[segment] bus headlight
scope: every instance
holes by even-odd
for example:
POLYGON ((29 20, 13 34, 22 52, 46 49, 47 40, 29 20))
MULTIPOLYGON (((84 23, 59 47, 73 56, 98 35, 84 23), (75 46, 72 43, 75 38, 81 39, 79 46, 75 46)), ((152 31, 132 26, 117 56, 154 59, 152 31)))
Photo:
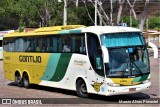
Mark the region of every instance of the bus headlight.
POLYGON ((143 81, 144 84, 150 82, 150 79, 146 79, 148 80, 143 81))
POLYGON ((112 83, 107 83, 109 86, 118 87, 120 86, 120 84, 112 83))

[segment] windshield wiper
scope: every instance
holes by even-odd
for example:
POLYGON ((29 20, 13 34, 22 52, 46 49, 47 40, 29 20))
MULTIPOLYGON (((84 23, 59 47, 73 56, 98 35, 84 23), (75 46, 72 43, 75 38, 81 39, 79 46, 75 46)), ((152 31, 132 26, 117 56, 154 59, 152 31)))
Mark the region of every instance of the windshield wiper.
POLYGON ((142 76, 143 74, 142 72, 137 65, 135 64, 136 63, 132 61, 132 65, 133 63, 135 66, 141 74, 142 76))

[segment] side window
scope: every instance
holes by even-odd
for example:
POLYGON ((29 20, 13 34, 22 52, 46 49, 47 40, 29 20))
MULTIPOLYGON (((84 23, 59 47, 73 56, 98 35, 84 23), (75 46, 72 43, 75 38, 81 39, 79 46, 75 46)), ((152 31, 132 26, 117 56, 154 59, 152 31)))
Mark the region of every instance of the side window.
POLYGON ((61 52, 71 52, 71 36, 69 35, 63 35, 61 36, 62 42, 61 40, 62 43, 58 45, 61 45, 62 47, 61 46, 62 50, 61 52))
POLYGON ((78 53, 86 54, 84 53, 86 53, 85 50, 86 52, 85 45, 85 35, 83 34, 74 34, 73 36, 72 34, 71 41, 71 52, 78 53))
POLYGON ((47 50, 47 44, 48 46, 47 41, 47 37, 42 37, 41 39, 40 37, 41 43, 40 44, 41 48, 41 52, 47 52, 48 48, 47 50))
POLYGON ((50 50, 52 50, 49 52, 58 52, 58 39, 59 41, 58 37, 54 37, 50 40, 52 41, 50 46, 51 46, 50 50))
POLYGON ((10 52, 14 52, 15 50, 15 39, 13 38, 4 38, 3 41, 3 46, 5 51, 10 52))
POLYGON ((31 38, 32 42, 31 41, 31 46, 32 52, 36 52, 37 45, 36 47, 37 43, 37 42, 36 38, 32 37, 34 38, 31 38))
POLYGON ((58 40, 58 52, 66 52, 64 53, 68 52, 75 53, 80 53, 85 54, 86 53, 85 44, 85 35, 83 34, 69 34, 67 35, 61 35, 59 39, 58 40))
POLYGON ((46 47, 47 52, 56 53, 57 52, 61 52, 62 50, 62 39, 56 35, 57 36, 52 35, 50 36, 48 36, 45 41, 46 41, 45 46, 46 44, 47 49, 46 47))
POLYGON ((26 52, 28 49, 29 45, 29 41, 27 39, 23 38, 23 52, 26 52))
MULTIPOLYGON (((15 44, 14 49, 15 47, 15 52, 18 52, 19 50, 19 38, 16 38, 15 40, 15 44)), ((10 47, 9 50, 11 50, 13 49, 9 46, 10 47)))
POLYGON ((56 36, 54 35, 50 35, 52 36, 47 36, 47 38, 45 38, 41 41, 43 41, 43 46, 47 47, 46 48, 46 52, 56 53, 57 52, 62 52, 62 38, 57 35, 56 36), (45 41, 45 42, 44 43, 44 41, 45 41))
POLYGON ((63 42, 63 40, 61 36, 58 38, 58 52, 62 52, 63 42))
POLYGON ((71 38, 71 51, 76 53, 80 52, 79 51, 78 47, 80 47, 80 36, 73 35, 71 38))
MULTIPOLYGON (((61 44, 63 43, 59 43, 60 40, 59 37, 51 36, 47 36, 43 37, 31 37, 24 39, 24 51, 29 52, 43 52, 41 53, 48 52, 52 52, 50 53, 54 52, 58 52, 58 50, 59 47, 60 47, 60 46, 58 47, 58 43, 60 44, 59 45, 61 45, 61 49, 59 49, 60 50, 62 50, 62 46, 61 44)), ((59 52, 63 52, 61 51, 59 51, 59 52)))
POLYGON ((86 54, 85 38, 85 34, 65 34, 61 35, 55 35, 41 36, 33 37, 16 38, 4 38, 3 44, 4 46, 4 50, 12 52, 14 51, 17 52, 49 52, 54 53, 59 52, 70 53, 77 53, 86 54))
POLYGON ((9 50, 9 39, 5 38, 3 40, 3 44, 4 50, 8 52, 9 50))
POLYGON ((47 36, 46 41, 47 42, 46 45, 46 52, 50 52, 50 47, 51 47, 50 43, 51 45, 51 41, 49 36, 47 36))
POLYGON ((31 40, 32 42, 31 38, 27 38, 27 40, 25 37, 24 44, 24 51, 27 52, 31 52, 31 40))
POLYGON ((42 50, 42 44, 41 46, 42 42, 42 38, 38 37, 40 38, 35 38, 35 40, 36 44, 35 42, 36 48, 36 52, 41 52, 42 50))
POLYGON ((26 45, 24 38, 16 38, 14 42, 15 45, 14 46, 15 50, 14 48, 15 52, 24 52, 26 47, 25 45, 26 45))
POLYGON ((35 50, 35 42, 34 38, 32 38, 30 39, 31 45, 31 52, 35 52, 36 48, 35 50))
POLYGON ((14 48, 15 44, 13 39, 10 39, 9 42, 9 50, 10 52, 14 52, 16 50, 14 48))
POLYGON ((80 53, 85 54, 86 54, 86 50, 85 39, 85 34, 84 33, 81 37, 80 46, 79 50, 80 48, 80 53))

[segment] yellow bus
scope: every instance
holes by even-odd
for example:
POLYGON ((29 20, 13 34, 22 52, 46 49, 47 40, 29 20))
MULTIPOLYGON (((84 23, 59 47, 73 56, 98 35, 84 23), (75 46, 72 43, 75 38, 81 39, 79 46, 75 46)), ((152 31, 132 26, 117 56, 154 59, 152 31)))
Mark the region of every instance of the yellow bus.
POLYGON ((83 97, 88 97, 88 94, 91 93, 108 96, 113 95, 125 94, 141 92, 150 88, 151 83, 150 80, 150 69, 149 62, 148 53, 144 39, 141 31, 135 28, 128 27, 110 26, 92 26, 88 27, 81 25, 66 25, 68 26, 63 26, 45 27, 39 28, 31 32, 26 32, 6 34, 3 39, 3 44, 4 70, 5 78, 14 81, 19 86, 29 88, 30 84, 36 84, 45 86, 54 87, 71 90, 77 91, 78 96, 83 97))

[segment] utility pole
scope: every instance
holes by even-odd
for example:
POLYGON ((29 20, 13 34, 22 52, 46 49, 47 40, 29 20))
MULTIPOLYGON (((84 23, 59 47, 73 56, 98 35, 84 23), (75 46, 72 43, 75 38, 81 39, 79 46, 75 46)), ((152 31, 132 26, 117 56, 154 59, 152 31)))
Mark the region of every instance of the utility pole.
POLYGON ((63 21, 63 25, 67 25, 67 0, 64 0, 64 12, 63 16, 64 14, 63 19, 64 17, 63 21))
POLYGON ((76 7, 78 7, 79 0, 76 0, 76 7))
POLYGON ((110 0, 111 5, 110 18, 110 25, 112 25, 113 20, 112 16, 113 10, 112 0, 110 0))
MULTIPOLYGON (((64 0, 64 4, 63 15, 63 25, 67 25, 67 0, 64 0)), ((58 0, 58 2, 63 2, 60 0, 58 0)))
POLYGON ((97 0, 95 0, 95 26, 97 26, 97 0))

